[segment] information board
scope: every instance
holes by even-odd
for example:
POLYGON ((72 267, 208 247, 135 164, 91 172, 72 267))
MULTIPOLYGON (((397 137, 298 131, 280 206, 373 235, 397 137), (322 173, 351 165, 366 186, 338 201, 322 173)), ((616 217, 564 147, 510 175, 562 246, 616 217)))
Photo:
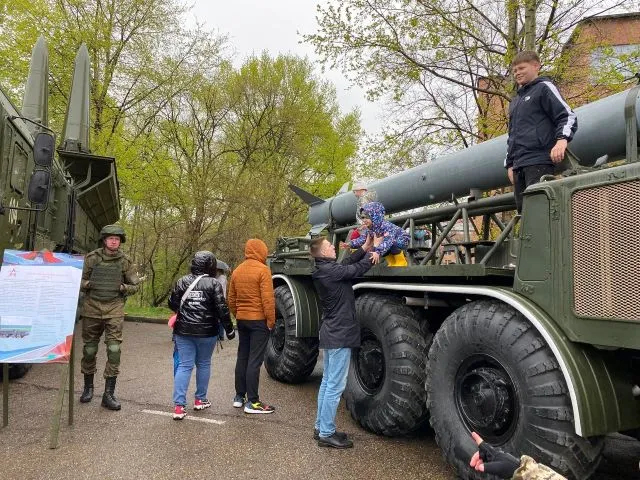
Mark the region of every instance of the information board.
POLYGON ((83 264, 83 256, 45 251, 39 252, 27 252, 15 250, 5 250, 0 275, 0 363, 63 363, 69 360, 75 322, 83 264))

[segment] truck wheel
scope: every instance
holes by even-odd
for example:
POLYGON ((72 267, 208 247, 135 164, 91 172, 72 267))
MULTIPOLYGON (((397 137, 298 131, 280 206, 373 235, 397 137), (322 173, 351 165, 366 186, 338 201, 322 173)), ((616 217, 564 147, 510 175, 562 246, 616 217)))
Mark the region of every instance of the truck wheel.
POLYGON ((287 383, 299 383, 303 381, 311 374, 315 367, 318 355, 318 338, 299 338, 295 337, 296 320, 294 303, 292 293, 286 285, 275 288, 276 316, 276 324, 272 331, 268 342, 265 359, 265 367, 270 376, 279 381, 287 383))
POLYGON ((427 393, 431 424, 435 432, 436 440, 448 462, 456 468, 459 475, 465 479, 479 479, 487 477, 470 469, 468 465, 469 458, 476 448, 470 436, 470 431, 476 431, 487 441, 517 456, 526 454, 547 465, 568 478, 584 480, 590 478, 599 464, 604 444, 603 437, 588 439, 580 437, 574 432, 573 415, 568 389, 554 355, 538 332, 519 312, 499 301, 483 300, 470 303, 454 311, 445 321, 435 336, 429 355, 427 374, 427 393))
POLYGON ((403 435, 422 426, 427 420, 425 381, 425 366, 426 344, 412 310, 395 297, 372 294, 365 294, 356 299, 356 315, 361 327, 361 348, 353 350, 349 371, 345 397, 346 405, 354 419, 365 428, 376 433, 391 436, 403 435))

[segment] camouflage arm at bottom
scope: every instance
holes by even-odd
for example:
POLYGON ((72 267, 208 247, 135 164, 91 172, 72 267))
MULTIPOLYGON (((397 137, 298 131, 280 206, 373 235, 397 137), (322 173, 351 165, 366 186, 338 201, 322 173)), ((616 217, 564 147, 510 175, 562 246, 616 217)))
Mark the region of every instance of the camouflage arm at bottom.
POLYGON ((512 480, 566 480, 565 477, 555 472, 550 468, 542 464, 537 463, 533 458, 523 455, 520 461, 520 466, 513 475, 512 480))

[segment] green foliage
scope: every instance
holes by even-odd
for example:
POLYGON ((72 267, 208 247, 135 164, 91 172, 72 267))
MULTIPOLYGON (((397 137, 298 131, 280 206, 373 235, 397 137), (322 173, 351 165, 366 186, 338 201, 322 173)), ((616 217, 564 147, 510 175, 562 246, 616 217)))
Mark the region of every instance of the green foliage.
POLYGON ((1 6, 0 55, 16 68, 0 70, 0 83, 8 87, 14 99, 20 100, 31 48, 40 34, 44 34, 49 45, 51 78, 50 125, 61 132, 76 50, 85 41, 91 56, 91 149, 96 153, 116 157, 122 201, 121 222, 128 231, 127 248, 145 281, 132 304, 163 306, 174 279, 187 272, 193 252, 207 248, 234 267, 243 259, 244 241, 257 236, 273 246, 276 236, 307 233, 306 208, 287 188, 292 182, 320 196, 332 196, 351 176, 353 158, 358 148, 360 129, 359 112, 340 113, 334 88, 314 75, 310 61, 287 54, 273 58, 266 53, 249 59, 239 68, 234 68, 223 53, 227 40, 201 28, 185 29, 183 19, 188 9, 181 0, 16 0, 1 6))

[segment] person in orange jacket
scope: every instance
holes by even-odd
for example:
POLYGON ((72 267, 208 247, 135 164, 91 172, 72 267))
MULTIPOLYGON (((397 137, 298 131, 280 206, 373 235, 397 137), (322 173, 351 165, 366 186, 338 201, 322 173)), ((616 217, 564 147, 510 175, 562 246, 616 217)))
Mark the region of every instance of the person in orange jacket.
POLYGON ((228 300, 229 308, 237 320, 239 342, 235 372, 235 383, 236 393, 232 405, 237 408, 244 406, 244 412, 251 414, 267 414, 275 412, 275 408, 261 401, 258 392, 260 371, 271 329, 275 326, 275 301, 271 273, 266 264, 268 249, 265 243, 258 239, 249 239, 245 246, 245 259, 233 272, 229 285, 228 300))

